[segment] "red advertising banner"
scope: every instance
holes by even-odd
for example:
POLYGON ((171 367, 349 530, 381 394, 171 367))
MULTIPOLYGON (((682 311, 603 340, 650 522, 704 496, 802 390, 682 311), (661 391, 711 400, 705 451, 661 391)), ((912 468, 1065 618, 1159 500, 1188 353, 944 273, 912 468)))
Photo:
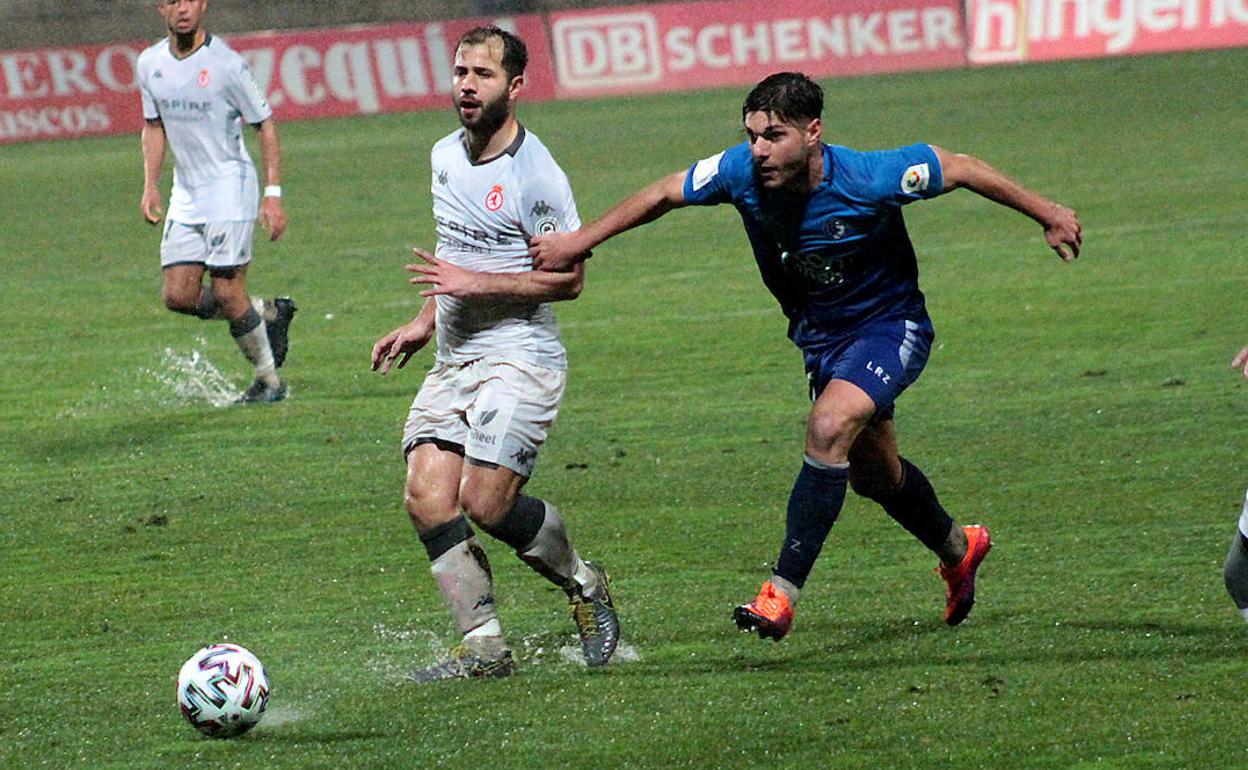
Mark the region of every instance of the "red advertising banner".
MULTIPOLYGON (((258 33, 228 38, 230 45, 248 59, 252 72, 280 121, 449 107, 453 48, 458 36, 484 20, 458 20, 439 23, 344 28, 285 33, 258 33)), ((0 53, 0 143, 19 141, 136 132, 142 125, 141 109, 135 74, 136 58, 149 43, 128 44, 0 53)), ((530 52, 525 99, 531 100, 553 99, 555 88, 545 26, 539 16, 520 16, 495 21, 522 36, 530 52)))
MULTIPOLYGON (((529 47, 527 100, 704 88, 713 85, 748 85, 780 69, 800 70, 819 78, 1012 61, 1061 59, 1248 45, 1248 0, 825 0, 726 0, 608 8, 497 19, 493 21, 520 34, 529 47)), ((279 121, 447 107, 454 44, 459 35, 485 19, 229 36, 229 43, 247 58, 279 121)), ((134 65, 147 42, 0 53, 0 143, 139 131, 142 118, 134 65)))
POLYGON ((648 91, 697 89, 715 85, 751 84, 778 70, 799 70, 816 77, 952 67, 966 64, 961 0, 842 0, 814 3, 804 0, 732 0, 608 8, 552 14, 550 31, 558 83, 556 96, 563 97, 648 91))
POLYGON ((968 59, 973 64, 1099 57, 1248 45, 1248 0, 966 0, 969 35, 968 59))

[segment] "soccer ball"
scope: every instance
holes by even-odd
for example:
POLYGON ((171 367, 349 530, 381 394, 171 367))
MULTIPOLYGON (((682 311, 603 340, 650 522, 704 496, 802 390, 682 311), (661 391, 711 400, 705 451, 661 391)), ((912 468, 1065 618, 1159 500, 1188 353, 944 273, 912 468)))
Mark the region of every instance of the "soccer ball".
POLYGON ((189 723, 203 734, 218 738, 231 738, 245 733, 259 721, 266 708, 270 687, 263 665, 252 653, 240 646, 232 644, 214 644, 201 649, 183 664, 179 673, 176 696, 180 710, 189 723))

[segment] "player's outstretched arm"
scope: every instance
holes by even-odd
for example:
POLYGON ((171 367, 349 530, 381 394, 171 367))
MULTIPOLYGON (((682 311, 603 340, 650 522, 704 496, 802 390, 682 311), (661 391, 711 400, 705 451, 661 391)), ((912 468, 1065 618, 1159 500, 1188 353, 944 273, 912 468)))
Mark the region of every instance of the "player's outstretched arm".
POLYGON ((437 258, 426 250, 418 247, 413 249, 413 255, 422 261, 407 265, 406 270, 418 274, 409 281, 413 284, 429 286, 420 292, 421 296, 449 295, 462 299, 476 300, 505 298, 548 302, 572 300, 579 296, 584 284, 584 265, 578 263, 569 270, 561 272, 546 272, 532 271, 517 273, 502 273, 471 271, 437 258))
POLYGON ((159 223, 163 214, 159 189, 158 187, 166 149, 166 136, 160 119, 146 120, 141 133, 141 145, 144 168, 144 183, 140 206, 142 215, 147 222, 154 225, 159 223))
POLYGON ((270 118, 257 126, 260 142, 265 191, 260 204, 259 220, 261 227, 269 231, 271 241, 276 241, 285 232, 287 220, 282 203, 280 190, 281 170, 281 156, 280 141, 275 123, 270 118))
POLYGON ((933 144, 932 148, 940 161, 945 191, 964 187, 1000 204, 1008 206, 1030 217, 1042 225, 1046 241, 1062 260, 1068 262, 1079 256, 1082 240, 1081 224, 1076 212, 1024 187, 984 161, 971 155, 950 152, 933 144))
POLYGON ((398 358, 397 368, 403 368, 413 354, 425 346, 432 337, 435 326, 436 308, 434 299, 428 299, 415 318, 380 338, 373 346, 371 359, 373 372, 381 368, 381 374, 386 375, 398 358))
POLYGON ((1242 369, 1245 377, 1248 378, 1248 345, 1247 345, 1241 349, 1231 362, 1232 368, 1242 369))
POLYGON ((686 171, 682 171, 659 179, 620 202, 600 218, 576 231, 568 233, 555 233, 534 237, 528 252, 534 261, 534 268, 543 271, 562 271, 587 258, 594 247, 620 233, 656 219, 671 210, 686 205, 683 190, 686 171))

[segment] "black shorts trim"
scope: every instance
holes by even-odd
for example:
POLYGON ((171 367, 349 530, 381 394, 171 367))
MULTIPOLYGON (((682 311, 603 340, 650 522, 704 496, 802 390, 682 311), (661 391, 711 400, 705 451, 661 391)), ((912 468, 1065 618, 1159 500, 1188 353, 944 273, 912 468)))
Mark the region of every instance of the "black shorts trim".
POLYGON ((423 437, 418 437, 413 441, 404 446, 403 453, 405 458, 417 446, 427 444, 434 444, 439 450, 454 453, 462 457, 465 456, 465 449, 463 445, 433 436, 425 436, 423 437))

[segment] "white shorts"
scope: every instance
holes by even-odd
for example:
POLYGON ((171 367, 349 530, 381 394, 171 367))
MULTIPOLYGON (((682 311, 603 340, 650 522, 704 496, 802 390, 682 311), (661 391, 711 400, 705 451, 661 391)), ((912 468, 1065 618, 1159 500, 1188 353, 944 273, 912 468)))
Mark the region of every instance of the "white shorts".
POLYGON ((403 449, 405 455, 419 444, 433 442, 448 445, 476 464, 505 467, 526 478, 531 476, 539 450, 546 440, 548 429, 553 425, 566 384, 567 371, 546 368, 522 362, 494 357, 487 357, 465 364, 438 361, 428 373, 411 407, 404 430, 403 449))
POLYGON ((201 224, 186 224, 166 219, 160 250, 162 268, 186 264, 200 264, 210 268, 234 268, 247 265, 252 259, 252 242, 255 220, 216 222, 201 224))

